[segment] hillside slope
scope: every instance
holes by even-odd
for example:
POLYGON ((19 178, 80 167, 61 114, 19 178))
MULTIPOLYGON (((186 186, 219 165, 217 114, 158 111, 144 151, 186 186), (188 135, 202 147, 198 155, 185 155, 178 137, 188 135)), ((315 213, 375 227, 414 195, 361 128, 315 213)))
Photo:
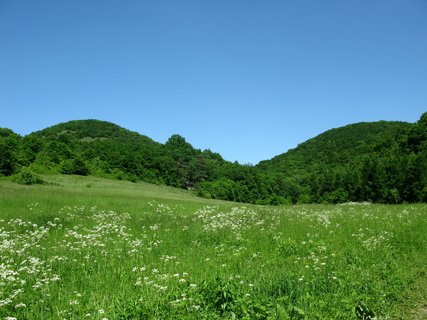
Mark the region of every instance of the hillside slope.
POLYGON ((339 128, 329 130, 301 144, 297 148, 293 149, 270 160, 264 161, 257 165, 257 169, 282 181, 282 188, 287 190, 284 194, 291 198, 292 202, 329 202, 336 203, 350 201, 359 201, 382 202, 390 203, 427 201, 427 113, 424 113, 416 124, 401 122, 388 122, 384 121, 369 123, 358 123, 339 128))
POLYGON ((263 161, 256 166, 238 164, 225 161, 220 155, 209 150, 199 150, 194 148, 181 136, 174 134, 163 144, 154 141, 148 137, 108 122, 96 120, 77 120, 59 124, 33 133, 24 137, 19 136, 9 129, 0 128, 0 176, 18 175, 17 181, 28 183, 41 182, 31 178, 31 171, 37 173, 56 173, 99 176, 134 181, 142 181, 193 190, 199 196, 210 198, 262 204, 305 203, 361 201, 392 203, 427 201, 427 112, 416 123, 388 122, 359 123, 329 130, 270 160, 263 161))
POLYGON ((105 174, 111 174, 120 179, 135 181, 140 180, 169 185, 182 188, 194 185, 202 180, 208 174, 203 166, 209 162, 210 166, 215 166, 225 161, 220 156, 208 150, 203 151, 195 149, 179 135, 174 135, 164 144, 156 142, 146 136, 130 131, 110 122, 95 120, 76 120, 53 126, 31 134, 27 137, 43 140, 50 160, 60 164, 61 173, 79 173, 64 168, 67 160, 74 161, 79 158, 88 165, 88 173, 100 175, 105 174), (192 167, 198 167, 199 175, 195 175, 190 172, 192 167))
POLYGON ((295 148, 275 157, 270 160, 262 161, 256 166, 260 169, 264 171, 284 173, 288 175, 294 175, 302 171, 310 170, 318 166, 332 166, 343 165, 353 160, 358 157, 364 156, 388 147, 403 136, 411 128, 413 124, 402 122, 378 121, 380 122, 363 122, 332 129, 302 143, 295 148))
POLYGON ((110 122, 93 119, 87 120, 75 120, 55 125, 33 133, 30 135, 48 139, 58 139, 73 140, 83 140, 90 141, 90 138, 103 140, 104 139, 120 139, 124 140, 129 139, 138 139, 147 143, 153 143, 153 140, 136 132, 133 132, 110 122))

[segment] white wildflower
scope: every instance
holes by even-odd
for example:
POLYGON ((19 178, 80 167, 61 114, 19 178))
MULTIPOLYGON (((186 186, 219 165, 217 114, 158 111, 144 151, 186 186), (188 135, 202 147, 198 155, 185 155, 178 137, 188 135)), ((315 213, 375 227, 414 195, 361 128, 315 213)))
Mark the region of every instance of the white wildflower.
POLYGON ((26 304, 22 303, 20 303, 16 305, 15 306, 16 309, 21 308, 25 308, 26 306, 26 304))

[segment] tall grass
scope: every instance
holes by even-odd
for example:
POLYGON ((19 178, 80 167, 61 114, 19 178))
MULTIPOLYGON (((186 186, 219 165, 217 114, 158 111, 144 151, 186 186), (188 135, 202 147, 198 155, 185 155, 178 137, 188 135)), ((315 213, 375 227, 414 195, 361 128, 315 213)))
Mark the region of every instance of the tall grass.
POLYGON ((425 276, 427 261, 427 206, 422 204, 393 206, 363 205, 262 207, 204 200, 171 188, 90 178, 48 176, 42 178, 52 184, 27 187, 4 181, 0 183, 0 319, 165 319, 371 319, 396 318, 402 311, 406 291, 425 276))

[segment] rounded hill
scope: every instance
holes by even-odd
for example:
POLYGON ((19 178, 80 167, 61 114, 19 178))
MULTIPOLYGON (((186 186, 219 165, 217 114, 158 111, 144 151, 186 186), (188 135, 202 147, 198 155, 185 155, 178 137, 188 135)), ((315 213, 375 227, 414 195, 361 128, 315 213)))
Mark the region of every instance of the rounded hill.
POLYGON ((55 125, 33 133, 32 135, 42 138, 50 139, 90 141, 94 139, 133 139, 131 140, 138 139, 147 142, 155 142, 146 136, 140 134, 121 127, 111 122, 92 119, 87 120, 75 120, 55 125))
POLYGON ((352 124, 338 128, 331 129, 319 135, 300 144, 295 148, 288 151, 271 159, 260 162, 257 167, 263 171, 280 172, 289 174, 296 173, 301 170, 305 171, 313 166, 324 165, 343 165, 353 160, 358 157, 372 153, 388 147, 411 128, 412 124, 404 122, 392 121, 379 121, 377 122, 364 122, 352 124))

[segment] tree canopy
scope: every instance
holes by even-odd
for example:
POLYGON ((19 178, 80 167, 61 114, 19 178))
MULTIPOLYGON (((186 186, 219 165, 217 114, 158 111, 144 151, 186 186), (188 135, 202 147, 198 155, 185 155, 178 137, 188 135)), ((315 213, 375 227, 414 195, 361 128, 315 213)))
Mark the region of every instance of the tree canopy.
POLYGON ((109 122, 94 120, 77 120, 59 124, 23 137, 6 128, 0 128, 0 175, 9 176, 29 168, 39 173, 48 172, 70 174, 108 176, 133 181, 143 181, 190 189, 204 197, 263 204, 326 202, 333 203, 352 201, 365 201, 391 203, 427 201, 427 112, 415 124, 383 121, 368 123, 359 123, 329 130, 270 160, 263 161, 256 166, 233 163, 224 160, 220 155, 209 150, 197 150, 179 134, 174 134, 163 144, 154 141, 148 137, 128 130, 109 122))

